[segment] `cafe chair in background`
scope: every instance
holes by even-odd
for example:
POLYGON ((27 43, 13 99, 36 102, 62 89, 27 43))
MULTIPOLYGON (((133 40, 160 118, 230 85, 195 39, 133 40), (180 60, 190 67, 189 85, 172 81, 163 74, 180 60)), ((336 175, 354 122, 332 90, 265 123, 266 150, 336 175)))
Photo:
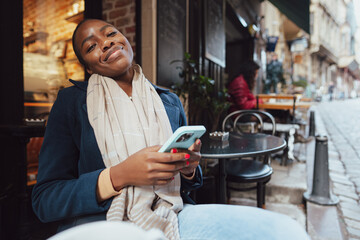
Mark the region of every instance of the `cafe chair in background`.
MULTIPOLYGON (((269 102, 268 106, 266 107, 269 113, 274 113, 277 119, 276 128, 276 135, 282 137, 287 143, 287 145, 280 157, 281 161, 281 165, 287 165, 288 160, 295 160, 300 161, 298 157, 294 153, 294 144, 299 143, 301 144, 300 148, 306 150, 306 146, 303 144, 309 142, 299 133, 305 131, 306 125, 306 121, 302 117, 300 113, 296 110, 296 106, 298 98, 295 94, 291 95, 280 94, 276 95, 268 94, 258 94, 256 97, 256 108, 261 109, 263 104, 260 104, 260 99, 269 102), (273 101, 273 104, 280 104, 280 105, 286 102, 291 102, 291 109, 285 110, 289 104, 285 104, 283 110, 280 110, 276 107, 271 107, 271 101, 273 101)), ((264 130, 268 131, 272 129, 272 125, 269 123, 264 123, 264 130)))
MULTIPOLYGON (((265 202, 266 184, 270 181, 273 170, 270 164, 270 160, 269 155, 264 155, 264 156, 257 158, 229 160, 226 165, 227 198, 230 199, 231 195, 230 190, 237 191, 247 191, 256 189, 256 193, 257 207, 261 208, 265 208, 265 202)), ((272 128, 269 133, 274 136, 276 129, 276 125, 275 120, 271 114, 260 110, 238 110, 227 115, 223 121, 222 126, 222 131, 229 131, 235 138, 237 134, 243 135, 246 134, 264 134, 264 120, 269 119, 272 125, 272 128), (251 131, 244 131, 244 124, 250 125, 251 122, 254 123, 255 129, 251 129, 251 131), (240 121, 245 120, 247 121, 240 121)))
MULTIPOLYGON (((261 105, 260 100, 262 100, 269 103, 273 102, 279 104, 286 102, 287 102, 286 106, 287 105, 291 104, 286 114, 281 114, 278 119, 277 120, 278 123, 292 123, 294 119, 294 114, 296 110, 296 105, 297 97, 296 95, 286 94, 257 94, 256 97, 256 107, 257 109, 261 109, 261 105)), ((272 116, 276 118, 279 116, 275 116, 278 112, 274 111, 276 112, 276 114, 272 116)), ((272 108, 269 109, 272 110, 272 108)), ((273 109, 276 110, 276 108, 273 109)))
POLYGON ((277 120, 277 125, 281 123, 284 124, 295 124, 302 128, 306 127, 306 122, 301 115, 303 115, 297 109, 298 102, 302 100, 295 94, 275 94, 277 95, 269 94, 256 94, 256 108, 261 110, 262 106, 260 100, 266 101, 269 103, 266 108, 272 113, 271 111, 273 111, 275 115, 273 115, 275 118, 280 117, 277 120), (274 104, 281 104, 285 103, 284 109, 279 111, 279 106, 271 106, 271 101, 274 104), (291 108, 288 108, 286 102, 291 103, 291 108), (280 114, 280 116, 275 116, 281 112, 288 112, 283 114, 280 114))

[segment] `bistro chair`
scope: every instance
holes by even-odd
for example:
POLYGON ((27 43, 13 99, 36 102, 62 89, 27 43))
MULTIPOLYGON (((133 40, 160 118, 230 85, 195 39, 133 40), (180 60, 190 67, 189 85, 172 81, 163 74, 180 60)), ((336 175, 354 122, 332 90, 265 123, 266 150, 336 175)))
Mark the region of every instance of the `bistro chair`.
MULTIPOLYGON (((273 170, 270 164, 269 156, 265 155, 260 158, 242 159, 229 160, 226 166, 227 198, 230 199, 231 195, 230 190, 239 191, 247 191, 256 189, 257 207, 261 208, 265 208, 265 200, 266 184, 270 181, 273 170)), ((227 115, 223 121, 222 126, 222 131, 229 131, 234 138, 239 134, 256 134, 264 131, 264 119, 268 118, 272 125, 271 134, 274 135, 276 130, 276 126, 275 121, 272 115, 266 112, 257 110, 238 110, 227 115), (251 122, 255 123, 255 131, 249 131, 245 132, 241 129, 244 129, 243 124, 248 124, 251 122), (245 123, 239 121, 244 119, 247 115, 247 120, 245 123)))
MULTIPOLYGON (((269 102, 271 101, 275 101, 275 103, 280 104, 284 102, 288 102, 291 101, 291 106, 290 108, 286 110, 287 114, 282 114, 279 118, 280 122, 287 123, 294 123, 295 119, 296 104, 297 100, 297 96, 295 95, 275 94, 277 95, 269 94, 257 94, 256 97, 256 107, 257 109, 261 108, 260 99, 262 100, 266 100, 269 102)), ((275 110, 278 108, 273 108, 271 106, 269 110, 275 110)), ((285 110, 281 110, 284 111, 286 111, 285 110)))
MULTIPOLYGON (((287 165, 288 160, 299 160, 294 154, 294 145, 296 140, 295 137, 295 133, 299 134, 300 129, 304 130, 306 126, 306 121, 303 120, 299 113, 296 109, 296 105, 298 101, 298 97, 295 95, 291 95, 279 94, 275 95, 271 94, 257 94, 256 97, 256 107, 257 109, 261 108, 260 99, 265 100, 275 100, 275 106, 282 103, 291 101, 291 109, 285 110, 287 107, 282 110, 280 110, 276 107, 271 106, 271 104, 267 107, 267 111, 276 115, 281 114, 277 116, 276 131, 276 135, 284 138, 287 143, 287 145, 280 157, 281 157, 281 165, 287 165)), ((273 127, 268 123, 264 123, 264 130, 267 131, 273 127)))

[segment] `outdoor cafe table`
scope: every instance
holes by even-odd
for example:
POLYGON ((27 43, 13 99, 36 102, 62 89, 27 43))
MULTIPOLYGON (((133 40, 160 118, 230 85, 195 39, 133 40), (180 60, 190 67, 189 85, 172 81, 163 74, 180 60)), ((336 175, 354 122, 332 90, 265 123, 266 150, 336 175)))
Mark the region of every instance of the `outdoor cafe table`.
POLYGON ((209 133, 205 133, 201 139, 202 143, 201 154, 202 158, 219 159, 219 176, 218 180, 219 186, 217 195, 218 203, 226 203, 226 175, 225 164, 226 159, 233 158, 253 157, 256 156, 266 155, 280 151, 286 147, 286 143, 284 139, 276 136, 261 133, 253 134, 244 134, 240 135, 234 134, 230 134, 228 142, 224 142, 216 140, 209 139, 209 133))
MULTIPOLYGON (((281 110, 293 110, 294 106, 295 105, 291 102, 290 101, 286 102, 269 102, 259 103, 258 109, 264 109, 281 110)), ((296 102, 295 107, 295 109, 300 108, 309 109, 312 105, 312 103, 310 102, 296 102)))

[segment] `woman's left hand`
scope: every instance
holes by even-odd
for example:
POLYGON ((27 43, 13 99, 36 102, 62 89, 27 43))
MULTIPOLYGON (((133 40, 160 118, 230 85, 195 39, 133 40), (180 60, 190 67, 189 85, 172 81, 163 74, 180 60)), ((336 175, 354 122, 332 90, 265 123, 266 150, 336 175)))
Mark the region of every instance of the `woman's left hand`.
MULTIPOLYGON (((199 162, 201 158, 200 150, 201 148, 201 143, 200 139, 197 139, 193 145, 186 150, 183 150, 190 154, 190 158, 187 160, 188 162, 187 166, 180 170, 180 173, 186 176, 186 177, 190 177, 194 175, 193 174, 196 168, 199 164, 199 162)), ((179 151, 183 151, 181 150, 179 149, 179 151)))

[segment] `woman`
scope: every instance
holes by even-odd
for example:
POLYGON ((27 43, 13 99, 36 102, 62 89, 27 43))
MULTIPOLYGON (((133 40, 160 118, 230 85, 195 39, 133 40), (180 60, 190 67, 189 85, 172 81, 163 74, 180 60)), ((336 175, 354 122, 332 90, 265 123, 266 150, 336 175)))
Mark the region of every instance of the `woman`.
POLYGON ((160 146, 178 127, 186 124, 185 114, 180 102, 176 95, 150 84, 143 75, 140 66, 132 65, 133 55, 132 49, 126 38, 113 26, 101 20, 88 19, 80 23, 73 34, 73 42, 74 50, 79 60, 91 75, 89 82, 79 82, 71 81, 75 86, 60 91, 49 118, 39 161, 38 181, 32 193, 34 211, 42 222, 61 221, 59 231, 84 223, 102 220, 131 222, 144 229, 158 228, 170 239, 231 239, 240 235, 247 239, 278 239, 282 236, 307 236, 291 218, 255 208, 225 205, 195 205, 185 204, 188 200, 186 192, 201 186, 202 178, 199 166, 201 141, 197 140, 189 150, 174 149, 169 153, 158 153, 160 146), (284 220, 289 229, 273 233, 275 228, 284 229, 284 220), (268 222, 267 226, 258 230, 259 222, 268 222))
POLYGON ((258 75, 259 68, 260 68, 258 64, 251 60, 239 65, 239 69, 237 74, 235 76, 227 86, 230 97, 230 100, 232 103, 229 110, 231 112, 238 110, 242 110, 251 109, 256 107, 256 99, 252 92, 254 88, 256 79, 258 75))

